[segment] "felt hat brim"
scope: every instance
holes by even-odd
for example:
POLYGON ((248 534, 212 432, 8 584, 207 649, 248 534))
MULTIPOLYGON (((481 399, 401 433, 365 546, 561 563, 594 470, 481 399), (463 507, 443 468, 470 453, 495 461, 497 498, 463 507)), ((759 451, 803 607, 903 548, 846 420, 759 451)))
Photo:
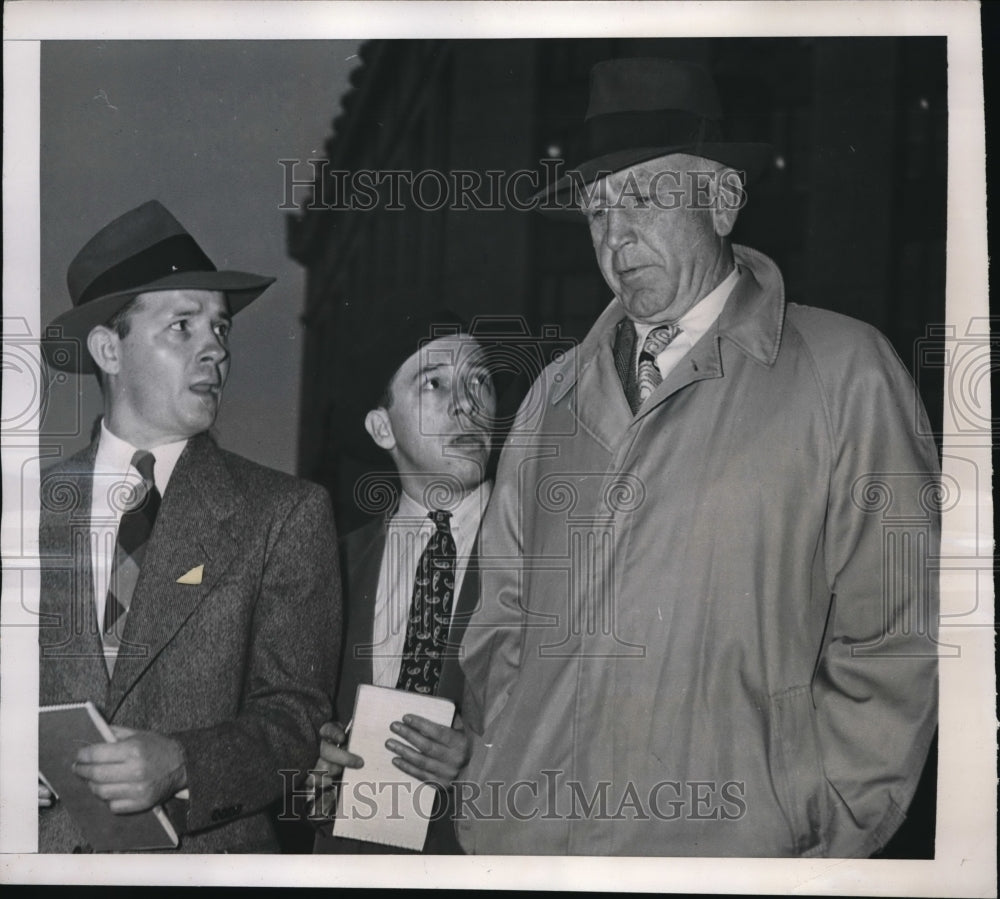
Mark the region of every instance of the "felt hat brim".
POLYGON ((695 144, 689 143, 671 145, 628 148, 589 159, 574 167, 571 174, 567 173, 535 195, 538 210, 550 218, 581 222, 585 220, 579 208, 579 189, 592 183, 598 179, 659 157, 682 153, 697 156, 717 162, 744 173, 747 180, 753 180, 761 176, 770 162, 773 151, 771 144, 748 142, 712 142, 695 144))
POLYGON ((157 291, 192 289, 225 292, 230 314, 234 315, 254 300, 276 280, 271 277, 236 271, 179 271, 129 289, 93 299, 58 316, 47 328, 42 340, 42 347, 47 363, 56 370, 80 373, 94 373, 95 366, 87 347, 87 338, 92 328, 105 323, 139 294, 157 291))

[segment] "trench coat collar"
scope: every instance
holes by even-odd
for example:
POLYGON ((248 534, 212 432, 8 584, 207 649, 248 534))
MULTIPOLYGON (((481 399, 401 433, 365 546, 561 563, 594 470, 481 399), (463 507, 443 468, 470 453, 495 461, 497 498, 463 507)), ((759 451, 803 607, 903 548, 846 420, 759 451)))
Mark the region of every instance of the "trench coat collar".
MULTIPOLYGON (((735 243, 733 249, 735 260, 742 272, 716 325, 699 343, 705 342, 713 332, 730 341, 749 357, 762 364, 771 366, 777 358, 784 319, 785 298, 783 280, 777 265, 767 255, 735 243)), ((550 393, 550 403, 556 404, 585 376, 599 376, 599 381, 607 380, 609 373, 617 379, 611 347, 616 326, 625 316, 624 308, 616 296, 603 312, 584 340, 552 372, 552 383, 556 385, 550 393)), ((603 412, 611 418, 622 418, 621 426, 626 426, 632 417, 622 391, 621 403, 603 412)), ((720 361, 717 367, 702 370, 704 376, 722 375, 720 361)), ((617 396, 616 392, 608 390, 604 395, 617 396)))

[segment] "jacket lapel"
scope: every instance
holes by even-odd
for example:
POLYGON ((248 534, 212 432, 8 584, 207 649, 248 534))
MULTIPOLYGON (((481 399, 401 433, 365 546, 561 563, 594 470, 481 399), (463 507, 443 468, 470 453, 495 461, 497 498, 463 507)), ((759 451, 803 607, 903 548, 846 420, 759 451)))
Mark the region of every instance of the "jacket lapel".
MULTIPOLYGON (((620 375, 614 344, 618 332, 617 321, 606 312, 585 341, 578 346, 573 363, 579 366, 577 377, 565 377, 563 387, 567 387, 566 381, 576 382, 577 388, 569 404, 579 425, 608 452, 612 453, 619 444, 632 419, 632 415, 620 375), (601 397, 600 403, 587 398, 601 397)), ((553 393, 553 402, 565 395, 566 389, 559 389, 553 393)), ((617 300, 608 311, 616 315, 617 300)))
POLYGON ((191 439, 179 459, 163 499, 135 590, 124 630, 122 646, 108 690, 107 710, 112 716, 129 691, 202 602, 208 598, 214 586, 230 565, 238 549, 238 537, 234 529, 244 499, 238 495, 220 452, 206 433, 191 439), (200 565, 204 566, 200 584, 178 584, 178 578, 200 565))
POLYGON ((385 518, 381 517, 362 528, 353 538, 346 538, 347 549, 344 558, 347 605, 347 622, 345 647, 338 696, 337 712, 342 718, 351 715, 358 683, 372 684, 373 680, 374 620, 378 582, 386 538, 385 518))

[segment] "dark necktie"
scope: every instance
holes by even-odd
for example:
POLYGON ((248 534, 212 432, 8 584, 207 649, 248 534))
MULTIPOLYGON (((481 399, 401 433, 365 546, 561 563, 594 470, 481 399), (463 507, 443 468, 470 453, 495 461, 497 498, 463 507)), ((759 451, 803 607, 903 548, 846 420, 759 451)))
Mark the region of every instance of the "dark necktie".
POLYGON ((147 546, 161 502, 161 497, 154 480, 155 457, 150 453, 139 449, 132 457, 131 464, 142 476, 143 483, 136 487, 118 526, 115 556, 106 602, 102 637, 106 664, 109 676, 113 674, 126 619, 147 546))
POLYGON ((613 346, 613 352, 616 369, 620 379, 626 399, 633 413, 638 408, 637 393, 637 387, 635 375, 635 353, 636 333, 634 323, 626 317, 617 325, 613 346))
POLYGON ((449 524, 451 512, 436 510, 428 513, 436 528, 418 562, 397 688, 425 694, 435 694, 440 679, 443 653, 449 632, 455 581, 456 548, 449 524))

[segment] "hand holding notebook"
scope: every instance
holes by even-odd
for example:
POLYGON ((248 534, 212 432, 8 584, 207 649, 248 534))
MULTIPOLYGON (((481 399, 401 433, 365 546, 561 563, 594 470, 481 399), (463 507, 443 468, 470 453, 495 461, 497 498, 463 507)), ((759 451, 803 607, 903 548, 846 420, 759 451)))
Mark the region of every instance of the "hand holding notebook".
MULTIPOLYGON (((39 763, 41 779, 67 810, 90 845, 98 851, 147 850, 161 848, 176 848, 179 839, 161 807, 142 805, 147 810, 128 814, 116 814, 111 805, 130 810, 142 801, 128 796, 121 802, 107 802, 91 791, 90 782, 77 772, 79 757, 103 759, 107 756, 109 745, 118 742, 118 737, 91 702, 41 708, 39 718, 39 763)), ((121 728, 118 732, 125 737, 133 733, 121 728)))
POLYGON ((365 760, 362 768, 344 768, 333 835, 418 850, 422 848, 433 808, 436 789, 405 769, 420 770, 426 762, 419 764, 419 743, 428 741, 412 717, 417 716, 432 724, 448 727, 454 716, 454 704, 446 699, 405 691, 362 685, 358 691, 349 746, 349 751, 365 760), (413 746, 407 746, 402 739, 393 739, 392 733, 407 735, 414 740, 413 746))

